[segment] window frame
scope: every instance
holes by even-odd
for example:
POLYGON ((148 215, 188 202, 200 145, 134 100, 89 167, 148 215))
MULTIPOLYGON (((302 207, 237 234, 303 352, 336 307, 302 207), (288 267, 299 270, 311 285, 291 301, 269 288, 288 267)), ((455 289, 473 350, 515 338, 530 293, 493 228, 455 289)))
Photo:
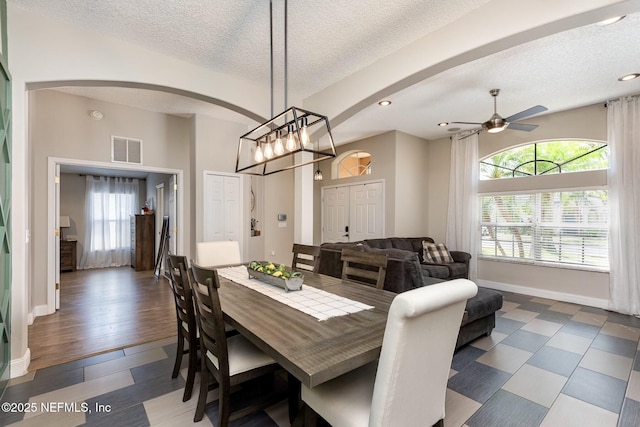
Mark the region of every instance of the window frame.
MULTIPOLYGON (((480 218, 478 230, 478 250, 477 259, 520 264, 535 265, 558 268, 579 270, 584 271, 609 272, 609 266, 601 266, 586 264, 554 262, 546 260, 536 259, 536 255, 525 258, 520 258, 512 256, 507 256, 489 255, 481 253, 482 249, 482 228, 495 223, 486 223, 482 221, 482 198, 484 197, 520 195, 531 196, 535 199, 539 198, 542 193, 561 193, 591 191, 608 191, 607 186, 597 186, 599 187, 567 188, 558 188, 529 191, 497 192, 478 194, 479 199, 480 218)), ((536 222, 542 208, 535 204, 532 214, 532 219, 530 223, 514 223, 507 225, 501 224, 505 227, 531 227, 531 240, 528 245, 535 245, 535 241, 540 232, 539 230, 546 227, 543 222, 536 222)), ((500 226, 499 222, 493 226, 500 226)), ((608 235, 609 226, 606 229, 608 235)))
MULTIPOLYGON (((530 194, 549 192, 567 192, 599 190, 608 192, 607 183, 607 168, 581 171, 569 171, 558 173, 529 176, 519 176, 495 179, 480 179, 480 169, 478 173, 478 188, 477 192, 479 208, 479 216, 477 232, 478 244, 478 251, 476 255, 479 260, 485 260, 497 262, 523 264, 582 271, 608 272, 609 268, 588 265, 561 263, 530 259, 523 259, 510 257, 494 256, 481 254, 482 246, 482 196, 530 194)), ((504 151, 511 150, 515 148, 547 142, 581 141, 607 144, 607 141, 581 138, 556 138, 538 141, 531 141, 506 147, 482 157, 478 162, 480 167, 481 162, 504 151)))

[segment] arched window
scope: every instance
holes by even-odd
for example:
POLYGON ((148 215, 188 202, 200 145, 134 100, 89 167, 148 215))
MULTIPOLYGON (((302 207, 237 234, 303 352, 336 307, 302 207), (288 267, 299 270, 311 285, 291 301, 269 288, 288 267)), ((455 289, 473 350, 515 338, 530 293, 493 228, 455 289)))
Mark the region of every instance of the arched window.
POLYGON ((607 144, 599 141, 569 140, 560 140, 558 141, 548 141, 529 144, 508 149, 494 154, 480 162, 480 179, 486 179, 509 178, 523 176, 533 176, 556 173, 608 169, 608 157, 607 144))
POLYGON ((365 151, 351 151, 344 154, 337 159, 337 178, 339 179, 371 174, 371 154, 365 151))
POLYGON ((494 154, 480 161, 480 179, 485 180, 480 193, 481 216, 480 223, 480 257, 521 262, 602 269, 608 269, 608 195, 605 182, 594 181, 591 174, 608 167, 607 143, 598 141, 560 140, 535 143, 508 149, 494 154), (567 172, 581 172, 587 175, 582 175, 571 183, 558 177, 551 180, 542 176, 567 172), (499 189, 487 180, 527 177, 516 179, 511 182, 503 182, 499 189), (519 185, 520 179, 528 179, 525 185, 519 185))

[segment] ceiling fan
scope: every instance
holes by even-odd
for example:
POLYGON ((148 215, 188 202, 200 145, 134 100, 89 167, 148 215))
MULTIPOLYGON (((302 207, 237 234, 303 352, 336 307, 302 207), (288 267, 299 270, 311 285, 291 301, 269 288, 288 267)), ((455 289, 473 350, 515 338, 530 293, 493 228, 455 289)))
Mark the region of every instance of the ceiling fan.
POLYGON ((505 118, 501 117, 497 112, 497 97, 501 89, 493 89, 489 91, 494 101, 494 113, 490 118, 490 119, 482 123, 472 122, 450 122, 457 124, 470 124, 482 126, 481 128, 474 131, 470 134, 464 137, 465 138, 485 130, 491 133, 498 133, 508 128, 509 129, 523 131, 531 131, 538 127, 538 125, 525 124, 521 123, 515 123, 515 121, 537 114, 541 112, 548 111, 546 107, 539 105, 530 108, 505 118))

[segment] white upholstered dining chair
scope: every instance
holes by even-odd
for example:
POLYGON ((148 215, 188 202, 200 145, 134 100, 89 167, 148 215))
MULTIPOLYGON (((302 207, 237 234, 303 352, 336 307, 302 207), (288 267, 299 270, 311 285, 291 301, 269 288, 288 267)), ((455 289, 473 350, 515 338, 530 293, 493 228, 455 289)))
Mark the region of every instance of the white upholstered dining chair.
POLYGON ((477 294, 477 286, 466 278, 449 281, 419 288, 399 294, 394 299, 390 307, 379 360, 312 388, 302 385, 301 398, 313 410, 309 424, 314 426, 315 414, 319 415, 334 427, 354 426, 418 426, 443 425, 445 413, 445 397, 449 373, 456 341, 465 306, 466 300, 477 294))
POLYGON ((206 242, 198 242, 196 245, 196 263, 202 266, 213 267, 226 265, 241 264, 241 258, 240 249, 238 241, 208 241, 206 242))

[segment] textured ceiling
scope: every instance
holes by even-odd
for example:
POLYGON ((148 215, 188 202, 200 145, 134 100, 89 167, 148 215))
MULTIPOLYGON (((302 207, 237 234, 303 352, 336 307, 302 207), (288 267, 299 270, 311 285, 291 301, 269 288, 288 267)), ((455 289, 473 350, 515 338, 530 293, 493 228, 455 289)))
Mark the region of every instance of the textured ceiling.
MULTIPOLYGON (((447 70, 389 96, 394 104, 384 109, 374 105, 365 108, 334 128, 335 140, 343 142, 394 129, 430 139, 449 135, 448 129, 435 126, 440 121, 485 121, 491 115, 493 107, 488 89, 501 88, 497 112, 507 116, 537 104, 544 105, 554 112, 596 103, 624 95, 640 93, 640 79, 621 83, 616 79, 625 73, 640 72, 640 14, 634 13, 616 24, 603 27, 592 24, 528 42, 447 70)), ((106 2, 95 0, 7 0, 12 4, 68 23, 138 44, 223 73, 235 75, 263 85, 269 86, 269 2, 255 0, 213 1, 207 0, 115 0, 106 2)), ((289 99, 305 99, 465 15, 473 15, 477 9, 494 2, 487 0, 404 0, 400 2, 329 0, 289 1, 289 99)), ((171 114, 205 114, 233 120, 240 116, 207 103, 141 89, 69 88, 71 93, 171 114)), ((276 0, 274 37, 276 90, 281 90, 282 70, 282 0, 276 0)), ((460 28, 461 32, 473 38, 473 28, 460 28)), ((535 123, 534 118, 523 121, 535 123)))

